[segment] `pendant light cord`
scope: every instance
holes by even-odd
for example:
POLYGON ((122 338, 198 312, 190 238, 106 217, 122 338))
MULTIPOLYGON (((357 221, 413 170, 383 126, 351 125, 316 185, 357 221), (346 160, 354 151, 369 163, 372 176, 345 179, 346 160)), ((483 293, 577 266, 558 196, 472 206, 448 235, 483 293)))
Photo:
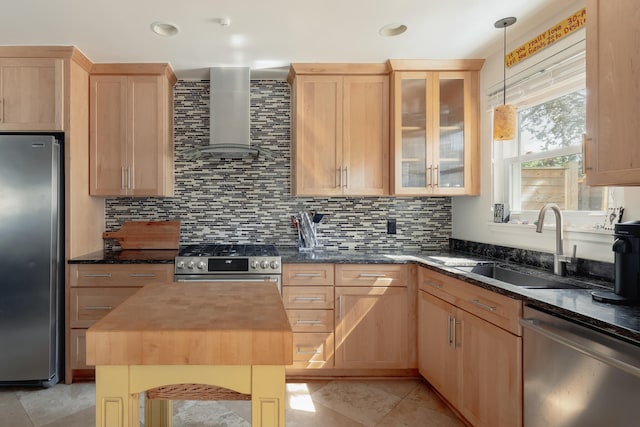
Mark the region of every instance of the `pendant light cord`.
POLYGON ((505 21, 504 25, 503 50, 503 59, 502 57, 503 65, 503 105, 506 105, 506 32, 507 24, 505 21))

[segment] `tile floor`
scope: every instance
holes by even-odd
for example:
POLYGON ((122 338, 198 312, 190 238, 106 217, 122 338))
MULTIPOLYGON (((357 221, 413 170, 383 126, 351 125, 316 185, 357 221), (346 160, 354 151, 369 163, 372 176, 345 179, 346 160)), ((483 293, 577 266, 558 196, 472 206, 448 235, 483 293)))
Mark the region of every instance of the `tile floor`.
MULTIPOLYGON (((287 384, 287 406, 286 421, 288 427, 391 427, 410 426, 459 427, 463 425, 424 382, 413 380, 327 381, 287 384)), ((95 388, 93 383, 75 383, 71 385, 59 384, 49 389, 30 388, 0 388, 0 427, 89 427, 94 425, 94 414, 95 388)), ((250 427, 250 401, 218 401, 212 402, 178 401, 174 403, 174 427, 250 427)))

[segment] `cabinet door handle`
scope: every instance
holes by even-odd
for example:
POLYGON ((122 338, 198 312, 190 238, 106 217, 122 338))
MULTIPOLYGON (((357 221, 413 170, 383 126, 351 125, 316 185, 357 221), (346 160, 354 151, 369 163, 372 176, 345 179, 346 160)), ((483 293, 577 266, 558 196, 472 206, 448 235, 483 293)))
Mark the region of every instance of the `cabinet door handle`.
POLYGON ((302 277, 307 278, 320 277, 323 275, 319 273, 297 273, 296 272, 295 277, 302 277))
POLYGON ((456 318, 452 316, 451 318, 452 320, 452 348, 455 349, 457 348, 456 337, 456 327, 457 323, 456 318))
POLYGON ((109 273, 96 273, 94 274, 85 274, 84 277, 91 278, 105 277, 108 278, 113 276, 109 273))
POLYGON ((297 301, 322 301, 322 298, 320 297, 295 297, 294 300, 297 301))
POLYGON ((127 189, 131 189, 131 168, 127 168, 127 189))
POLYGON ((342 188, 343 178, 342 180, 343 174, 343 170, 342 165, 340 165, 339 170, 339 182, 338 187, 342 188))
POLYGON ((359 277, 366 278, 377 278, 386 277, 386 275, 381 273, 361 273, 360 272, 359 277))
POLYGON ((0 123, 3 122, 4 122, 4 105, 3 98, 0 98, 0 123))
POLYGON ((432 165, 429 165, 427 168, 427 172, 426 177, 427 185, 428 187, 432 187, 432 182, 433 176, 432 165))
POLYGON ((338 299, 338 320, 342 320, 342 294, 338 299))
POLYGON ((139 278, 156 277, 156 274, 150 273, 130 273, 129 275, 130 277, 139 278))
POLYGON ((316 349, 317 350, 307 351, 302 351, 301 348, 302 348, 301 346, 297 346, 297 354, 321 354, 321 351, 316 349))
POLYGON ((475 300, 471 300, 471 303, 485 310, 492 312, 496 311, 497 307, 487 305, 481 302, 477 299, 473 299, 475 300))
POLYGON ((438 173, 439 167, 437 164, 433 169, 434 178, 433 179, 433 188, 438 187, 439 183, 439 177, 438 173))
POLYGON ((121 168, 121 189, 124 190, 125 188, 125 167, 121 168))
POLYGON ((444 288, 443 287, 443 285, 439 283, 429 280, 425 280, 423 283, 429 286, 434 287, 440 289, 444 288))
POLYGON ((449 314, 448 316, 447 321, 447 334, 448 346, 451 346, 452 342, 451 336, 451 322, 452 318, 449 314))
POLYGON ((345 183, 344 188, 348 188, 348 166, 345 166, 344 170, 345 172, 345 183))
POLYGON ((582 166, 581 171, 583 175, 585 175, 587 170, 591 170, 593 168, 589 166, 587 166, 588 156, 588 142, 593 140, 585 134, 583 134, 582 149, 582 166))
POLYGON ((111 306, 85 306, 84 309, 87 310, 111 310, 114 308, 111 306))
POLYGON ((296 325, 308 325, 306 324, 313 325, 317 325, 323 323, 319 320, 305 320, 300 319, 296 320, 296 325))

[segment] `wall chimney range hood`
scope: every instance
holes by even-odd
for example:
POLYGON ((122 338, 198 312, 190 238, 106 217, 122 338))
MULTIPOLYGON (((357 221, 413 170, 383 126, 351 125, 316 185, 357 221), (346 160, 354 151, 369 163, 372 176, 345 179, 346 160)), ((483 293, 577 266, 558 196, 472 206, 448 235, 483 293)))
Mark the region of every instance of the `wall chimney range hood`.
POLYGON ((205 158, 234 159, 266 157, 273 160, 273 156, 270 151, 251 145, 250 136, 250 67, 212 67, 210 71, 210 137, 209 144, 199 145, 184 152, 185 157, 190 159, 205 158))

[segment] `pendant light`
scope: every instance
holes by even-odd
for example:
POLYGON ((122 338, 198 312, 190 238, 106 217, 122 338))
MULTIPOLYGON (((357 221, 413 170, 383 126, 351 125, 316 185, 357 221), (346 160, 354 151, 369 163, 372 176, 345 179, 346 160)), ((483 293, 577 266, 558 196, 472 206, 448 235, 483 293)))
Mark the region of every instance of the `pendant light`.
POLYGON ((516 22, 516 17, 508 17, 497 21, 494 24, 495 28, 504 28, 503 64, 503 105, 495 106, 493 121, 494 119, 493 139, 495 141, 514 140, 516 131, 516 109, 515 105, 506 104, 506 28, 516 22))

